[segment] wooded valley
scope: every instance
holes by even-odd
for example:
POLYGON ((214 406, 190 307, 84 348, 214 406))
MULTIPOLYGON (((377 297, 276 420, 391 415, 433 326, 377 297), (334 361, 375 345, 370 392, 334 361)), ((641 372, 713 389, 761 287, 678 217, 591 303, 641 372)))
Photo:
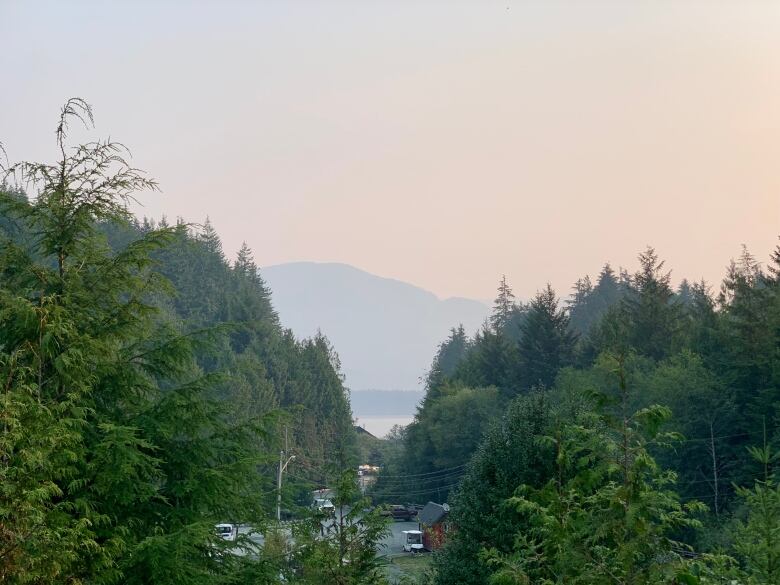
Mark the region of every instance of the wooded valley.
POLYGON ((278 321, 269 291, 247 246, 229 260, 212 225, 136 218, 127 206, 158 185, 130 164, 125 146, 110 140, 70 146, 67 124, 92 121, 91 108, 79 98, 66 103, 56 128, 58 159, 53 163, 8 163, 0 191, 0 415, 0 581, 7 583, 221 583, 370 584, 388 582, 377 548, 388 527, 378 503, 448 501, 451 511, 449 536, 421 581, 430 584, 780 584, 780 334, 780 246, 757 258, 746 249, 729 265, 723 283, 673 282, 669 269, 653 247, 640 251, 635 271, 605 265, 596 277, 583 276, 563 298, 547 285, 528 303, 517 301, 507 280, 502 277, 490 321, 473 338, 456 324, 440 346, 426 377, 426 395, 412 424, 367 447, 356 434, 336 351, 324 335, 298 340, 278 321), (356 465, 368 462, 382 467, 368 498, 357 488, 356 465), (332 489, 335 520, 309 507, 312 488, 332 489), (255 530, 264 540, 252 542, 247 532, 229 543, 215 532, 215 525, 228 522, 255 530), (276 517, 283 510, 297 521, 283 530, 276 517))

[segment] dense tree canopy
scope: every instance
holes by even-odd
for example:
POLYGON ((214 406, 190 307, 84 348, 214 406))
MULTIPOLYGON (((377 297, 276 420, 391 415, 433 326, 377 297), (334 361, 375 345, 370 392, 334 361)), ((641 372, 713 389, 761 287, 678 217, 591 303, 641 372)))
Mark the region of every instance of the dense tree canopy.
POLYGON ((352 465, 353 436, 350 411, 335 352, 324 337, 301 341, 281 329, 248 247, 244 247, 231 267, 224 255, 219 238, 207 220, 203 229, 133 218, 126 207, 140 189, 155 189, 157 184, 127 164, 124 146, 107 140, 70 148, 65 141, 70 120, 92 121, 91 109, 77 98, 64 106, 56 132, 60 158, 55 164, 23 163, 8 167, 0 194, 0 372, 3 382, 0 468, 0 581, 11 583, 214 583, 277 580, 262 563, 227 551, 233 545, 216 536, 215 523, 242 522, 260 529, 265 525, 273 496, 281 419, 289 429, 290 448, 300 453, 301 477, 333 478, 352 465))
POLYGON ((454 333, 442 344, 431 368, 426 397, 402 441, 405 449, 391 460, 377 485, 377 496, 394 492, 395 500, 449 500, 457 530, 436 560, 437 584, 494 583, 620 582, 633 583, 698 582, 729 577, 739 583, 778 582, 773 563, 777 553, 766 518, 774 519, 777 488, 768 462, 764 470, 747 451, 762 445, 776 453, 780 432, 780 245, 765 268, 745 250, 729 267, 717 298, 707 283, 682 280, 677 290, 659 254, 651 247, 638 254, 639 268, 634 274, 605 265, 594 284, 588 276, 578 280, 564 310, 548 286, 526 305, 517 302, 502 278, 491 323, 470 339, 454 333), (453 391, 482 393, 487 409, 451 400, 453 391), (618 501, 637 511, 621 517, 607 513, 618 501), (610 456, 629 447, 632 454, 613 470, 610 456), (479 433, 482 440, 460 436, 467 428, 479 433), (427 483, 412 483, 418 474, 426 474, 427 483), (665 548, 667 555, 640 558, 665 548), (619 487, 630 476, 631 492, 619 487), (461 437, 449 444, 435 437, 461 437), (620 388, 631 389, 616 403, 620 388), (636 428, 618 424, 635 419, 636 428))
MULTIPOLYGON (((0 579, 8 583, 383 583, 385 576, 375 553, 387 523, 359 490, 354 471, 357 447, 337 353, 323 334, 301 341, 282 328, 250 249, 245 244, 231 262, 213 226, 134 218, 127 207, 139 191, 156 189, 156 183, 128 164, 124 146, 107 140, 69 148, 68 122, 92 122, 91 108, 75 98, 64 106, 56 130, 58 160, 53 164, 21 163, 5 168, 0 203, 0 579), (320 512, 301 512, 314 485, 332 485, 339 513, 329 520, 320 512), (281 459, 288 458, 281 506, 299 515, 292 540, 269 517, 277 501, 281 459), (218 522, 242 523, 266 534, 262 547, 243 534, 231 543, 214 532, 218 522)), ((780 245, 764 265, 746 250, 730 265, 716 297, 707 283, 684 280, 675 288, 664 262, 652 247, 639 253, 636 273, 604 267, 596 279, 581 277, 563 305, 548 284, 528 303, 518 302, 505 278, 501 278, 492 318, 471 338, 458 326, 440 346, 426 378, 427 393, 412 424, 394 430, 385 444, 363 442, 362 448, 384 465, 372 493, 376 502, 450 502, 452 530, 429 579, 441 585, 526 583, 639 584, 683 583, 780 584, 780 487, 776 472, 780 439, 780 245)))

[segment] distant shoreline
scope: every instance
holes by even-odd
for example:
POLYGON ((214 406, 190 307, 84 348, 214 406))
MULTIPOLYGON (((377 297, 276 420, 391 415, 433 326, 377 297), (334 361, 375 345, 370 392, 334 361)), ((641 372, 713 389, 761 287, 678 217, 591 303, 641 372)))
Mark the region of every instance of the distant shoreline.
POLYGON ((386 434, 396 425, 406 426, 415 418, 411 415, 385 416, 377 416, 365 415, 356 417, 356 425, 366 430, 377 438, 385 438, 386 434))
POLYGON ((416 390, 359 390, 350 392, 350 400, 353 413, 356 417, 382 417, 413 416, 417 410, 417 406, 424 396, 424 392, 416 390))

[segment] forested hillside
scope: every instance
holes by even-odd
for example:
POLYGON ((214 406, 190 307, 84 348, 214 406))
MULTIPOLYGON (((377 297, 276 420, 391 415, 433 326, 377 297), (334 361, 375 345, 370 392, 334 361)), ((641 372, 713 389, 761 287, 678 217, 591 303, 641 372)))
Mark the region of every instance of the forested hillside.
MULTIPOLYGON (((389 520, 362 494, 355 469, 357 444, 337 355, 324 336, 299 341, 279 323, 269 292, 246 245, 231 262, 212 226, 136 219, 127 206, 140 192, 156 190, 156 183, 128 164, 123 145, 106 140, 70 147, 66 140, 69 120, 92 121, 90 106, 76 97, 65 104, 55 131, 59 155, 55 163, 18 163, 4 168, 0 197, 0 582, 15 584, 169 584, 276 583, 372 585, 388 582, 378 555, 389 520), (332 488, 312 505, 312 487, 332 488), (283 510, 295 521, 287 528, 279 522, 283 510)), ((448 501, 451 505, 431 570, 420 578, 427 584, 682 584, 780 585, 780 281, 780 245, 762 263, 744 249, 715 292, 705 283, 672 285, 671 274, 652 247, 640 253, 634 273, 605 266, 594 282, 583 276, 565 302, 547 285, 527 304, 517 302, 506 278, 501 279, 490 321, 472 338, 462 326, 453 328, 435 355, 426 379, 426 396, 409 428, 395 428, 387 441, 362 444, 384 466, 372 491, 376 502, 448 501)))
POLYGON ((427 395, 411 425, 394 436, 388 464, 376 487, 377 497, 401 501, 450 501, 455 534, 438 558, 436 583, 607 583, 641 583, 692 582, 706 574, 752 583, 780 583, 780 496, 774 474, 780 442, 780 245, 763 265, 746 250, 729 265, 725 279, 715 291, 705 282, 672 286, 671 274, 652 247, 639 254, 637 271, 614 270, 607 264, 593 282, 588 275, 577 281, 569 298, 563 302, 548 285, 528 304, 517 303, 505 278, 501 280, 490 323, 472 338, 456 327, 441 345, 427 376, 427 395), (700 557, 700 553, 728 553, 729 557, 700 557), (691 557, 699 559, 696 568, 683 560, 691 557))
MULTIPOLYGON (((270 291, 263 280, 249 248, 245 245, 232 262, 224 255, 219 237, 206 218, 204 226, 194 226, 178 221, 172 226, 164 219, 159 222, 131 217, 127 223, 105 222, 96 225, 114 255, 121 255, 151 235, 166 233, 166 243, 149 252, 156 274, 165 278, 169 294, 156 294, 151 298, 162 319, 175 324, 176 329, 194 339, 209 338, 209 342, 195 348, 196 361, 204 373, 222 372, 230 375, 213 388, 214 397, 229 404, 239 419, 251 419, 280 408, 290 413, 280 425, 287 430, 288 446, 301 454, 301 464, 308 468, 304 473, 324 477, 329 466, 348 461, 354 454, 350 405, 341 378, 338 355, 322 333, 310 339, 297 340, 291 331, 282 327, 273 308, 270 291)), ((9 213, 0 224, 1 235, 18 244, 31 241, 31 229, 18 219, 26 214, 24 195, 18 194, 17 217, 9 213)))
POLYGON ((282 327, 272 304, 271 292, 263 280, 249 248, 245 244, 232 262, 225 257, 219 237, 207 218, 202 226, 191 226, 179 221, 172 226, 164 219, 158 222, 133 219, 128 225, 104 224, 102 228, 113 250, 117 253, 145 235, 160 229, 171 231, 171 242, 151 255, 159 273, 171 283, 175 294, 161 302, 186 331, 194 332, 220 328, 226 333, 197 357, 203 370, 230 372, 229 381, 217 388, 218 397, 234 406, 243 416, 252 417, 280 408, 294 414, 285 423, 289 448, 300 454, 300 464, 323 475, 328 467, 340 462, 344 466, 352 455, 352 422, 349 401, 341 379, 339 359, 334 349, 322 333, 309 339, 297 340, 290 330, 282 327))
MULTIPOLYGON (((20 163, 7 167, 0 188, 0 377, 2 384, 0 462, 0 581, 7 583, 173 583, 276 582, 283 572, 320 571, 333 558, 337 568, 345 557, 325 539, 297 555, 294 568, 281 567, 278 554, 265 558, 245 536, 228 543, 215 533, 216 523, 229 522, 264 531, 275 513, 280 449, 289 462, 282 506, 290 508, 298 491, 308 506, 312 485, 336 483, 354 464, 355 441, 349 404, 334 350, 323 336, 299 341, 279 324, 268 291, 246 246, 232 263, 224 256, 219 238, 207 222, 201 227, 136 220, 127 205, 143 190, 156 190, 156 183, 128 164, 124 146, 108 140, 72 147, 66 142, 69 121, 92 122, 91 108, 78 98, 63 107, 56 134, 60 159, 55 163, 20 163)), ((356 549, 350 570, 372 574, 374 543, 356 549)), ((342 503, 356 491, 348 486, 336 493, 342 503)))

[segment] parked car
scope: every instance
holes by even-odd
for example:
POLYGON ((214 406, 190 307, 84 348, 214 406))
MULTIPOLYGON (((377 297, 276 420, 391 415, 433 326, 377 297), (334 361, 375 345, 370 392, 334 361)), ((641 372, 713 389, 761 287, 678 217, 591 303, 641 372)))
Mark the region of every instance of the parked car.
POLYGON ((329 514, 335 513, 335 507, 330 499, 322 498, 315 498, 312 504, 312 509, 329 514))
POLYGON ((416 515, 416 511, 405 506, 401 505, 390 505, 381 512, 382 515, 391 517, 395 520, 411 521, 416 515))
POLYGON ((419 530, 405 530, 401 532, 405 535, 405 541, 403 547, 404 552, 418 553, 424 551, 422 540, 423 533, 419 530))
POLYGON ((226 523, 216 524, 215 528, 218 535, 224 540, 228 541, 233 542, 237 540, 237 526, 233 524, 226 523))

